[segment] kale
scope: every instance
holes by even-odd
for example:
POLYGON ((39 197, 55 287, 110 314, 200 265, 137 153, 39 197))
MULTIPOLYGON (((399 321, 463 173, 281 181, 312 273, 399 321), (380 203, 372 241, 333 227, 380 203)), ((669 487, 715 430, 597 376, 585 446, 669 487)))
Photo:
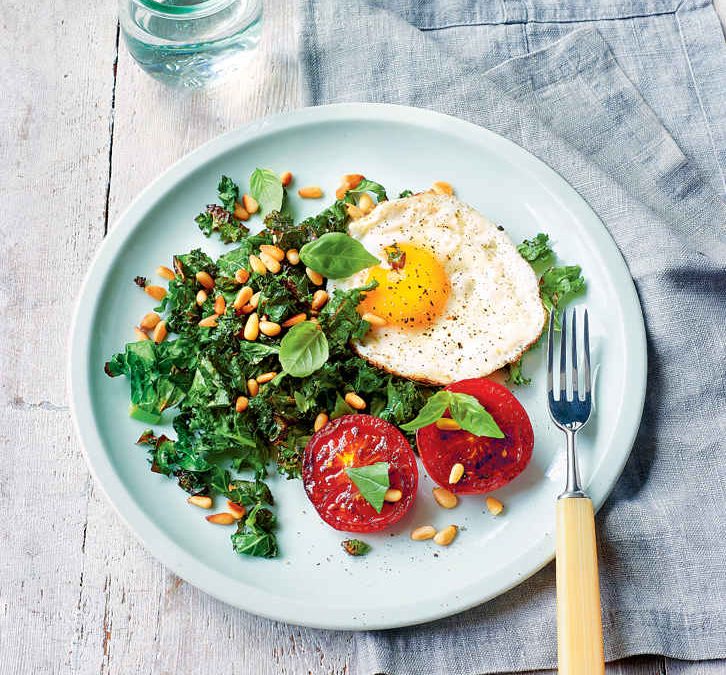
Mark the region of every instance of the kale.
POLYGON ((204 212, 201 213, 194 219, 205 236, 209 237, 216 231, 224 243, 238 242, 243 239, 249 231, 234 214, 239 195, 239 188, 228 176, 222 176, 218 186, 218 195, 222 205, 209 204, 204 212))
POLYGON ((531 382, 531 378, 525 377, 522 370, 522 359, 520 358, 519 360, 508 365, 508 372, 507 381, 508 381, 515 385, 529 385, 531 382))
POLYGON ((549 241, 549 236, 544 233, 539 233, 531 240, 526 239, 517 246, 517 250, 524 259, 531 263, 546 261, 552 260, 554 254, 549 241))
POLYGON ((113 356, 105 366, 105 371, 111 378, 123 374, 127 376, 130 384, 130 400, 133 412, 140 411, 159 418, 163 411, 176 406, 182 401, 192 380, 192 373, 196 363, 194 351, 182 338, 174 341, 157 343, 150 340, 140 341, 127 344, 124 352, 113 356))
POLYGON ((270 558, 278 556, 277 542, 273 531, 276 524, 275 516, 267 509, 263 508, 258 503, 244 519, 239 521, 237 531, 231 536, 232 546, 238 554, 270 558))
POLYGON ((288 213, 276 211, 272 212, 265 217, 265 225, 269 232, 274 235, 279 246, 285 249, 299 249, 306 243, 318 238, 327 232, 346 232, 349 219, 344 200, 338 200, 316 216, 309 217, 296 226, 288 213))
POLYGON ((562 309, 575 296, 585 289, 585 281, 581 273, 581 267, 577 265, 570 266, 550 267, 543 273, 540 279, 540 294, 545 308, 550 312, 554 312, 556 329, 559 329, 562 309))
POLYGON ((228 177, 223 175, 218 185, 218 196, 224 208, 229 212, 233 212, 235 208, 235 204, 239 198, 239 187, 228 177))
POLYGON ((406 190, 401 191, 399 195, 399 198, 405 198, 409 197, 413 195, 413 193, 410 189, 406 189, 406 190))
POLYGON ((237 242, 244 238, 249 231, 230 211, 216 204, 209 204, 205 211, 200 214, 194 219, 205 236, 209 237, 216 231, 224 243, 229 243, 237 242))
POLYGON ((365 286, 345 291, 338 289, 334 290, 331 298, 320 313, 320 323, 327 338, 331 353, 338 353, 346 350, 349 342, 363 337, 369 330, 370 324, 362 319, 356 308, 364 297, 366 291, 373 290, 378 284, 374 281, 365 286))
POLYGON ((367 554, 371 550, 371 546, 362 540, 356 539, 349 539, 341 541, 341 546, 348 555, 353 556, 362 556, 367 554))

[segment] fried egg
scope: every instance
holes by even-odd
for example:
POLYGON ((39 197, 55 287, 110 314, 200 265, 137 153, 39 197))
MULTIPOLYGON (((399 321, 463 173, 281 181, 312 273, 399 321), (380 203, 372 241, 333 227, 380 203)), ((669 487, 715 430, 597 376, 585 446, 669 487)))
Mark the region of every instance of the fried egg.
POLYGON ((485 376, 518 359, 540 337, 545 321, 545 310, 540 299, 538 281, 530 265, 522 258, 506 233, 473 208, 453 197, 428 192, 379 204, 370 214, 349 224, 349 233, 382 262, 345 280, 329 283, 334 288, 350 289, 375 281, 378 285, 366 294, 358 309, 361 314, 369 313, 385 321, 384 325, 372 326, 367 335, 354 346, 358 353, 375 366, 410 379, 440 385, 468 378, 485 376))

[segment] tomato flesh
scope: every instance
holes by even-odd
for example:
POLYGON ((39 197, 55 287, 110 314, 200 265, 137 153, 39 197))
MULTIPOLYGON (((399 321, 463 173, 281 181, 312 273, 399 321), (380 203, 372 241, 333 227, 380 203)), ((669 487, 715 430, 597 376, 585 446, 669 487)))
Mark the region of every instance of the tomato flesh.
POLYGON ((434 423, 418 430, 416 439, 419 452, 426 470, 435 482, 453 492, 462 493, 486 493, 506 485, 522 472, 530 461, 534 443, 533 431, 528 415, 520 403, 506 387, 486 378, 475 378, 457 382, 445 387, 450 391, 469 394, 475 397, 493 417, 505 435, 501 438, 478 437, 464 430, 439 430, 434 423), (460 481, 452 485, 448 482, 451 469, 455 463, 463 464, 465 471, 460 481))
POLYGON ((302 474, 304 486, 308 497, 323 520, 335 529, 350 532, 373 532, 381 530, 399 521, 411 507, 417 490, 418 472, 415 455, 407 440, 396 427, 385 421, 369 415, 356 414, 341 417, 328 423, 310 439, 305 449, 302 474), (388 462, 390 488, 401 490, 403 497, 396 503, 384 502, 381 513, 377 512, 365 499, 345 472, 345 468, 371 465, 379 462, 388 462))

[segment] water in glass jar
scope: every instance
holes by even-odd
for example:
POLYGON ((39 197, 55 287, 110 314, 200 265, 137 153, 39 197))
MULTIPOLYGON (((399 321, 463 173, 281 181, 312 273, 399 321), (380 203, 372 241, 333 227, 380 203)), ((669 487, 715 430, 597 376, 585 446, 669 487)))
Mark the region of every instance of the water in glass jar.
POLYGON ((262 0, 120 0, 120 21, 129 52, 142 68, 154 77, 169 84, 187 87, 200 87, 243 66, 250 56, 249 51, 256 46, 260 38, 262 22, 262 0))

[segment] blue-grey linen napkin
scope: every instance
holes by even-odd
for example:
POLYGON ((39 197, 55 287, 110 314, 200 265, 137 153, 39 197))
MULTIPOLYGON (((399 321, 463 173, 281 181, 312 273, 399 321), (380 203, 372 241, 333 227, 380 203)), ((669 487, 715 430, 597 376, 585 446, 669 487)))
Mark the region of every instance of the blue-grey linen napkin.
MULTIPOLYGON (((726 657, 726 391, 726 207, 723 202, 726 161, 726 47, 715 10, 706 0, 499 0, 495 2, 387 0, 298 0, 299 50, 307 105, 356 100, 388 102, 431 108, 483 125, 523 146, 565 177, 597 212, 620 247, 636 284, 646 321, 649 365, 647 397, 642 425, 626 470, 597 518, 606 656, 610 660, 644 652, 694 660, 726 657)), ((360 631, 353 636, 352 673, 418 674, 423 673, 471 674, 555 667, 556 653, 553 565, 513 590, 473 610, 430 624, 389 631, 360 631)))

